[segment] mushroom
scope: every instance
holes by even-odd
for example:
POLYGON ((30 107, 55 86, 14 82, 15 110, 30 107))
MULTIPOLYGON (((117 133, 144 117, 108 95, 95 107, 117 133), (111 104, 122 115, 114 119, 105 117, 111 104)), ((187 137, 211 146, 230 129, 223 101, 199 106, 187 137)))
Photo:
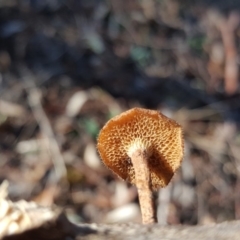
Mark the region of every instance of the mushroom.
POLYGON ((140 108, 133 108, 109 120, 99 133, 97 147, 102 160, 106 166, 121 178, 135 185, 138 190, 139 200, 142 216, 142 223, 147 224, 157 222, 156 215, 156 211, 154 205, 154 191, 162 187, 167 186, 176 171, 182 162, 183 154, 183 138, 182 129, 180 125, 157 111, 140 108))

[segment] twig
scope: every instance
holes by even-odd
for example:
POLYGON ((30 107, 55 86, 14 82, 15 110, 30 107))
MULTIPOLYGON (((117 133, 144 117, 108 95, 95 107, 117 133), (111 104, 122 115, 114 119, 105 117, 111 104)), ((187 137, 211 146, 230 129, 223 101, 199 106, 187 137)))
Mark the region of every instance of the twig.
POLYGON ((238 14, 234 12, 232 12, 227 20, 225 19, 221 19, 223 20, 219 22, 219 30, 221 31, 223 43, 224 45, 226 57, 225 70, 225 89, 228 95, 229 94, 233 94, 236 92, 238 85, 238 77, 239 79, 237 57, 238 57, 237 53, 237 49, 235 41, 235 33, 236 29, 239 24, 240 20, 240 18, 238 14))
POLYGON ((59 181, 65 178, 67 173, 66 168, 63 157, 61 153, 60 148, 56 139, 49 120, 42 106, 41 101, 41 91, 36 85, 32 78, 34 78, 32 76, 28 74, 29 75, 24 75, 25 87, 25 89, 28 94, 28 103, 37 122, 43 134, 48 142, 49 151, 51 154, 52 159, 54 166, 56 174, 56 180, 59 181))
POLYGON ((157 215, 158 223, 161 225, 167 225, 168 223, 169 208, 171 196, 171 190, 172 186, 170 183, 169 186, 167 188, 163 188, 159 190, 158 195, 158 206, 157 215))

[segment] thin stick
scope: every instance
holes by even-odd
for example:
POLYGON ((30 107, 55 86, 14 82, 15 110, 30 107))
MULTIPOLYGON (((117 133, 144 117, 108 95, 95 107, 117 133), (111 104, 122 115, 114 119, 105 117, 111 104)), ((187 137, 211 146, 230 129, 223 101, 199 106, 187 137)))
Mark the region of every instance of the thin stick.
POLYGON ((31 76, 26 75, 24 76, 25 84, 26 82, 25 88, 28 94, 28 103, 37 122, 43 134, 48 142, 48 144, 56 174, 56 181, 58 182, 63 180, 66 179, 66 174, 67 172, 65 164, 60 148, 56 139, 52 128, 49 120, 42 106, 41 101, 41 94, 42 96, 40 89, 37 88, 34 81, 31 76))
POLYGON ((156 217, 156 213, 154 205, 154 196, 152 191, 150 187, 150 175, 147 162, 147 155, 146 151, 138 150, 137 150, 132 154, 131 158, 135 172, 135 176, 136 184, 138 190, 139 200, 142 216, 142 223, 145 224, 156 223, 157 221, 156 217))
POLYGON ((169 209, 171 194, 171 186, 173 186, 169 184, 167 188, 160 189, 158 193, 158 207, 157 212, 158 224, 164 226, 162 225, 167 225, 168 221, 169 209))

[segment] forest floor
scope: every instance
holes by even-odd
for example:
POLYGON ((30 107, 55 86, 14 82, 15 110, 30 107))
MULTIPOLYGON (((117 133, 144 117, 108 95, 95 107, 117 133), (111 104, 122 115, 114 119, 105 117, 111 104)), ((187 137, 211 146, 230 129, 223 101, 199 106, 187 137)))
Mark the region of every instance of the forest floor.
POLYGON ((8 179, 9 183, 9 195, 12 200, 22 199, 35 201, 41 205, 48 206, 55 204, 64 208, 68 217, 75 222, 88 223, 141 222, 136 189, 116 177, 102 164, 96 149, 96 141, 100 128, 113 116, 135 106, 157 109, 183 125, 185 141, 185 157, 182 165, 169 186, 158 193, 158 219, 161 224, 205 224, 229 220, 240 219, 240 119, 239 57, 240 41, 240 4, 221 1, 195 1, 153 0, 133 1, 111 0, 73 1, 47 0, 23 1, 0 1, 0 152, 0 180, 8 179))

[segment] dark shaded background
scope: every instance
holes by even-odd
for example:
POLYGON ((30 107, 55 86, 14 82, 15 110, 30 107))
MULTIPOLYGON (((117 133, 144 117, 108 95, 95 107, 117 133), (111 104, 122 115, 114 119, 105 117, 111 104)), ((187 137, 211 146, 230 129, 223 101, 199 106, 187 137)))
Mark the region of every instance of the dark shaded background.
POLYGON ((135 0, 131 1, 109 0, 77 0, 39 0, 25 1, 9 0, 0 2, 0 94, 0 178, 10 181, 10 198, 34 200, 43 205, 50 205, 54 203, 65 208, 68 215, 73 221, 92 222, 113 222, 140 221, 136 189, 124 183, 106 169, 100 161, 95 148, 96 138, 100 129, 108 119, 118 113, 135 106, 141 106, 160 110, 165 114, 177 120, 184 128, 186 144, 184 164, 167 188, 159 191, 158 212, 159 222, 163 224, 204 224, 240 218, 240 133, 239 128, 240 116, 239 77, 240 3, 236 1, 213 1, 135 0))

